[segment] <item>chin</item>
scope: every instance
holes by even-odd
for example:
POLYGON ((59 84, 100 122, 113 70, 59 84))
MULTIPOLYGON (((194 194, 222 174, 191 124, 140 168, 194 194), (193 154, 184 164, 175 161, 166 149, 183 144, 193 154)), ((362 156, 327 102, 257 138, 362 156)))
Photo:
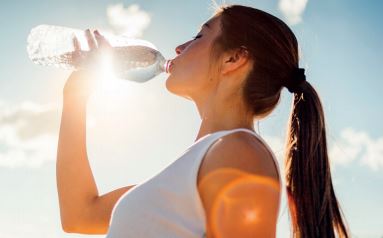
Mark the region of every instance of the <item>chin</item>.
POLYGON ((166 79, 165 84, 167 90, 173 94, 178 95, 179 93, 178 94, 179 89, 179 85, 178 87, 176 81, 170 74, 169 77, 166 79))
POLYGON ((193 100, 181 89, 185 87, 185 85, 180 84, 180 81, 174 78, 171 75, 166 79, 165 84, 166 88, 169 92, 173 94, 184 98, 188 100, 193 100))
POLYGON ((170 74, 166 79, 165 82, 166 89, 170 92, 174 93, 173 92, 172 78, 170 74))

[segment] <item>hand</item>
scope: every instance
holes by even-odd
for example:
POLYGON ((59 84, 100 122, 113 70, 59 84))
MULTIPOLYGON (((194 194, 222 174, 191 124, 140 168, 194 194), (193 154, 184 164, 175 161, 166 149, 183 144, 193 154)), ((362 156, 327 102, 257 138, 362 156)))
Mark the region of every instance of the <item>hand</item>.
POLYGON ((82 51, 81 46, 76 36, 73 39, 73 43, 75 51, 73 53, 73 58, 76 66, 79 70, 72 72, 65 84, 63 91, 64 99, 73 99, 79 103, 84 102, 86 103, 89 97, 95 89, 97 84, 100 80, 99 73, 96 68, 100 66, 100 60, 105 52, 106 51, 111 49, 111 46, 107 40, 96 30, 94 32, 94 37, 88 28, 85 33, 90 50, 88 51, 82 51))

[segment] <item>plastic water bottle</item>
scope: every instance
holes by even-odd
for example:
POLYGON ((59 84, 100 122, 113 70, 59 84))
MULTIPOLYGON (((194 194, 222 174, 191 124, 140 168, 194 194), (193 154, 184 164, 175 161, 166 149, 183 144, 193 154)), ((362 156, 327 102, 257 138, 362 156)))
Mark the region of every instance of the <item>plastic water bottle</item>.
MULTIPOLYGON (((65 69, 76 70, 84 68, 92 68, 93 70, 100 65, 82 64, 78 64, 75 58, 75 50, 73 42, 75 36, 78 40, 81 47, 80 52, 84 57, 85 61, 91 51, 86 38, 85 31, 71 28, 49 25, 38 25, 31 30, 27 40, 27 51, 29 57, 34 63, 45 66, 53 66, 65 69)), ((119 78, 140 82, 146 82, 162 72, 169 73, 169 69, 171 65, 171 60, 166 60, 153 44, 147 41, 143 40, 134 39, 122 36, 118 36, 102 33, 112 47, 109 51, 108 60, 101 60, 97 62, 104 62, 103 68, 107 64, 111 67, 115 76, 119 78)), ((106 57, 106 55, 99 55, 98 57, 106 57)))

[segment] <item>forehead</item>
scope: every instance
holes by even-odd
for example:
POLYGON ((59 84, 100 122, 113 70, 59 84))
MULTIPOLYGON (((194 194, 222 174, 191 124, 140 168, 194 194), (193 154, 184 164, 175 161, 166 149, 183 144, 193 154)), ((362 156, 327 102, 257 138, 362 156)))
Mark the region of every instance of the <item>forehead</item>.
POLYGON ((203 30, 201 29, 206 28, 212 30, 217 29, 217 28, 219 25, 219 16, 215 16, 211 18, 207 21, 201 26, 200 25, 200 30, 203 30))

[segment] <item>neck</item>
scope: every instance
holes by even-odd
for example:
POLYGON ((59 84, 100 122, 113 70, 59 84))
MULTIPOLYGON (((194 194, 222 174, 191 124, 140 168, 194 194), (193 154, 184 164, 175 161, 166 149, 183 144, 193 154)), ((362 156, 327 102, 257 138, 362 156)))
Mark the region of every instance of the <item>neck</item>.
POLYGON ((245 128, 254 131, 254 126, 253 128, 254 121, 253 116, 245 110, 245 106, 243 104, 243 100, 239 97, 229 97, 230 100, 224 100, 217 95, 215 96, 210 96, 210 99, 204 101, 204 103, 195 101, 200 115, 201 121, 200 128, 197 136, 195 141, 204 136, 218 131, 235 129, 238 128, 245 128))

